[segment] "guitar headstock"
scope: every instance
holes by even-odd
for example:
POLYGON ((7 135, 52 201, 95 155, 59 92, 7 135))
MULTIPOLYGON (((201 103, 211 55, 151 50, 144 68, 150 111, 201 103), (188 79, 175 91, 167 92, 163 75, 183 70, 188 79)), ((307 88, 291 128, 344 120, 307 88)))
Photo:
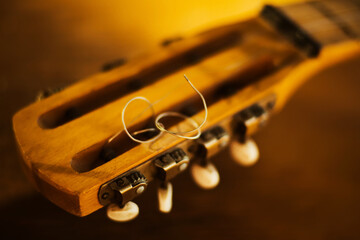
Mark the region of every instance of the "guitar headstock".
POLYGON ((229 145, 236 161, 245 166, 255 163, 259 156, 256 145, 251 139, 251 135, 268 120, 273 113, 281 109, 292 92, 311 75, 323 67, 359 53, 356 43, 349 41, 324 48, 320 54, 320 46, 316 40, 307 36, 305 32, 299 32, 297 26, 269 6, 263 12, 263 18, 257 18, 215 29, 165 45, 161 50, 147 56, 132 60, 121 66, 86 79, 64 90, 25 108, 16 114, 13 119, 15 135, 24 160, 23 164, 27 174, 41 193, 68 212, 80 216, 85 216, 109 204, 109 217, 116 219, 129 219, 137 214, 136 206, 131 201, 145 190, 148 184, 158 183, 160 210, 166 212, 171 209, 171 180, 184 171, 190 170, 195 181, 203 188, 213 188, 219 183, 219 174, 211 160, 212 156, 229 145), (144 140, 159 134, 150 110, 154 110, 155 116, 165 112, 176 112, 187 118, 167 118, 161 123, 169 130, 175 132, 188 132, 194 128, 193 122, 200 124, 204 120, 205 110, 199 95, 182 77, 185 73, 206 101, 207 118, 198 138, 190 139, 196 132, 185 134, 188 138, 179 137, 165 132, 153 141, 141 143, 132 140, 124 130, 124 121, 130 134, 149 128, 155 129, 154 133, 136 134, 144 140), (123 108, 135 97, 147 98, 151 104, 151 109, 147 103, 133 102, 128 108, 122 122, 123 108), (278 30, 285 26, 288 30, 287 35, 278 30))

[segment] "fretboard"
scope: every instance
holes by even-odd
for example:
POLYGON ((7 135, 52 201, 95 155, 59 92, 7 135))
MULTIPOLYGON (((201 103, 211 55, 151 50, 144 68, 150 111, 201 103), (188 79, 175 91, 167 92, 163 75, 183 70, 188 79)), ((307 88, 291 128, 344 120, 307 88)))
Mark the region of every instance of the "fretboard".
POLYGON ((290 5, 276 7, 268 5, 262 10, 262 16, 282 33, 288 37, 298 47, 305 51, 310 56, 317 56, 323 46, 345 41, 359 39, 360 35, 360 0, 325 0, 321 1, 317 1, 312 1, 290 5))

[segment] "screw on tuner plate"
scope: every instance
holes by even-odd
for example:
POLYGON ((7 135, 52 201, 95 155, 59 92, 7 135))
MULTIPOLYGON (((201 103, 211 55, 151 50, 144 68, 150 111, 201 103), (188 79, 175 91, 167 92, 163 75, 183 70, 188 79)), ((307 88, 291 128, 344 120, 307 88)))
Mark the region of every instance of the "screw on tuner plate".
POLYGON ((217 126, 203 133, 197 141, 196 145, 193 146, 193 149, 190 149, 194 154, 197 158, 191 167, 191 174, 193 179, 198 186, 204 189, 211 189, 216 187, 220 181, 220 177, 218 172, 216 168, 210 161, 210 157, 212 156, 227 145, 229 141, 229 136, 225 130, 221 126, 217 126))

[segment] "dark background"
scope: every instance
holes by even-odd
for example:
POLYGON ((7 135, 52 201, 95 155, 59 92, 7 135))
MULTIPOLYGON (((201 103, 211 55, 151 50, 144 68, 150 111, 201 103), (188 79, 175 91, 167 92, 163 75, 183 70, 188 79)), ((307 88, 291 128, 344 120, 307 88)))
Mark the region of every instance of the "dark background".
MULTIPOLYGON (((97 72, 103 63, 124 56, 124 47, 115 47, 114 39, 121 39, 115 28, 112 35, 100 35, 93 31, 87 31, 80 27, 87 24, 86 18, 77 18, 75 13, 66 11, 50 4, 40 7, 30 1, 11 1, 0 8, 0 151, 0 238, 9 239, 27 238, 32 239, 60 239, 68 238, 93 239, 97 238, 138 239, 283 239, 360 239, 360 176, 360 107, 360 58, 347 62, 321 73, 312 79, 299 90, 281 113, 273 117, 267 126, 255 136, 261 152, 260 162, 251 168, 242 168, 234 163, 226 151, 213 159, 221 174, 221 185, 212 191, 203 191, 193 184, 188 173, 178 177, 174 182, 174 207, 171 214, 165 215, 158 212, 154 185, 146 193, 135 201, 140 205, 140 216, 130 223, 120 224, 109 221, 103 209, 84 218, 75 217, 58 208, 33 190, 21 171, 10 120, 14 113, 34 100, 38 91, 48 87, 64 86, 97 72), (81 39, 73 35, 76 31, 82 31, 81 39)), ((111 30, 111 24, 107 23, 106 27, 111 30)))

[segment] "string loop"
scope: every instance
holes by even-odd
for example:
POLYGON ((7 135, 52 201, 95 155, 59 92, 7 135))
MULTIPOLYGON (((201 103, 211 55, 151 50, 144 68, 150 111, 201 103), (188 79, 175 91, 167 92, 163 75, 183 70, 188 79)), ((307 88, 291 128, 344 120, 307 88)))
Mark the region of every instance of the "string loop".
MULTIPOLYGON (((154 104, 150 102, 147 98, 140 96, 135 97, 128 101, 125 105, 122 111, 122 120, 123 128, 125 132, 129 137, 131 139, 136 142, 141 143, 148 143, 153 142, 159 138, 163 133, 167 133, 181 138, 190 139, 196 139, 200 137, 201 133, 201 128, 207 120, 208 112, 207 105, 205 99, 202 94, 198 91, 184 73, 184 77, 190 85, 199 95, 203 103, 204 108, 205 112, 205 116, 203 121, 200 125, 192 118, 180 113, 176 112, 165 112, 158 115, 155 119, 155 128, 149 128, 133 132, 132 135, 128 130, 125 121, 125 116, 126 110, 130 103, 136 100, 140 100, 144 101, 148 103, 151 109, 153 117, 155 116, 155 111, 153 106, 154 104), (193 130, 185 131, 184 132, 180 131, 176 132, 168 130, 163 125, 160 120, 166 117, 178 117, 183 119, 189 122, 194 128, 193 130), (155 132, 159 130, 159 134, 147 140, 141 140, 134 137, 133 135, 137 135, 142 133, 151 132, 155 132), (193 136, 186 136, 185 134, 193 133, 194 132, 198 132, 193 136)), ((112 137, 109 142, 113 140, 119 133, 112 137)))

